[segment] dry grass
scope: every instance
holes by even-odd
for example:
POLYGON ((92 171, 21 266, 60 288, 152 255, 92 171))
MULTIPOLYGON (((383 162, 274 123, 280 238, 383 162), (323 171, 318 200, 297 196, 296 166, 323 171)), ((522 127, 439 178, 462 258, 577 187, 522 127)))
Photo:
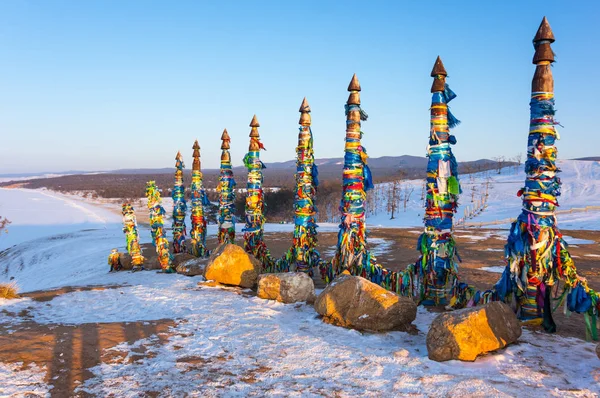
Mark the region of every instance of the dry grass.
POLYGON ((14 283, 0 283, 0 298, 9 299, 14 299, 20 297, 17 293, 17 285, 14 283))

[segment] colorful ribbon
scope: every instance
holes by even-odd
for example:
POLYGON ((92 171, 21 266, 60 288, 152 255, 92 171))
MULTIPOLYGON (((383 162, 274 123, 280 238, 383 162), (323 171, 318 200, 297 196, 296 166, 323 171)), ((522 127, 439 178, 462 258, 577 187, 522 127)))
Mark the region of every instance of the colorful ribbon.
MULTIPOLYGON (((418 280, 424 291, 425 299, 422 303, 426 305, 445 305, 458 271, 456 244, 452 235, 453 223, 453 216, 457 209, 458 199, 461 190, 458 178, 457 163, 450 146, 451 143, 456 143, 456 139, 450 133, 448 102, 457 97, 445 82, 445 74, 436 74, 433 79, 442 80, 443 90, 433 92, 432 97, 429 144, 428 149, 428 159, 426 183, 426 196, 424 222, 425 228, 418 241, 417 249, 422 254, 414 266, 418 272, 418 280)), ((452 116, 453 125, 460 123, 452 116)))
POLYGON ((203 176, 200 167, 200 147, 197 141, 194 144, 192 177, 191 188, 191 224, 192 226, 190 234, 191 242, 191 253, 197 257, 207 257, 210 253, 206 246, 207 219, 204 215, 204 206, 210 205, 208 199, 203 187, 202 180, 203 176))
POLYGON ((523 202, 523 210, 511 227, 505 250, 508 263, 502 279, 496 286, 501 298, 515 298, 520 318, 525 320, 543 317, 543 325, 547 331, 552 332, 556 329, 546 297, 550 297, 551 288, 561 278, 564 282, 563 292, 558 298, 558 305, 562 304, 567 299, 567 310, 586 314, 586 336, 597 341, 596 320, 600 311, 600 301, 596 292, 588 286, 587 281, 578 275, 574 262, 568 251, 568 246, 558 228, 555 213, 560 193, 561 182, 557 175, 559 171, 555 163, 557 150, 555 144, 557 137, 554 104, 554 94, 550 92, 534 92, 530 103, 531 117, 527 157, 525 168, 526 175, 525 186, 518 193, 523 202))
MULTIPOLYGON (((360 88, 357 83, 358 90, 351 90, 349 102, 346 106, 347 127, 343 177, 343 193, 340 209, 342 214, 336 254, 331 262, 321 261, 320 268, 323 279, 328 283, 344 270, 348 270, 351 274, 361 276, 379 285, 400 295, 415 297, 421 302, 427 299, 440 303, 445 299, 451 286, 456 284, 455 244, 451 234, 452 222, 460 187, 457 177, 456 162, 447 143, 455 143, 454 137, 448 134, 449 128, 447 102, 456 96, 446 85, 444 91, 434 93, 433 99, 430 144, 428 168, 428 181, 430 185, 428 191, 428 212, 425 217, 425 232, 419 239, 420 260, 410 265, 403 271, 391 271, 381 266, 367 248, 366 242, 365 209, 366 192, 372 185, 370 173, 366 164, 367 155, 361 141, 360 121, 368 118, 360 106, 360 100, 357 95, 360 88), (440 194, 439 184, 445 184, 446 190, 440 194), (441 175, 444 180, 437 180, 441 175)), ((453 126, 459 122, 453 117, 453 126)))
POLYGON ((331 262, 322 262, 320 268, 323 279, 327 282, 332 281, 335 276, 346 270, 355 275, 365 275, 378 279, 375 275, 377 266, 376 258, 367 250, 365 216, 366 191, 373 187, 371 174, 367 164, 368 155, 361 143, 362 134, 361 127, 361 121, 367 120, 367 114, 360 108, 360 86, 355 74, 348 89, 351 93, 345 106, 346 124, 345 152, 342 185, 342 198, 340 202, 341 221, 335 255, 331 262))
POLYGON ((318 183, 318 169, 314 161, 313 138, 311 127, 310 108, 305 98, 300 109, 301 115, 298 139, 295 180, 296 184, 294 206, 294 229, 292 246, 277 263, 279 269, 290 269, 292 264, 297 272, 305 272, 312 276, 314 267, 318 266, 320 261, 320 253, 316 250, 317 238, 317 230, 316 217, 317 209, 315 205, 316 194, 318 183))
POLYGON ((185 252, 185 246, 186 230, 185 219, 187 208, 185 197, 185 188, 183 184, 183 169, 185 166, 180 152, 178 152, 176 158, 176 166, 174 187, 172 192, 173 206, 173 219, 172 223, 173 241, 173 253, 180 253, 185 252))
POLYGON ((127 250, 132 259, 132 263, 134 270, 142 267, 145 259, 144 258, 139 243, 139 236, 138 234, 136 218, 133 206, 129 203, 125 203, 122 205, 123 225, 124 223, 123 231, 126 236, 126 240, 127 250))
POLYGON ((160 193, 156 185, 155 181, 148 181, 146 188, 146 196, 148 200, 149 218, 153 243, 156 248, 159 263, 163 271, 167 273, 172 273, 176 271, 172 268, 172 256, 169 250, 169 245, 164 228, 164 223, 163 218, 166 213, 161 203, 162 201, 160 193))
POLYGON ((108 272, 118 271, 122 269, 122 266, 120 260, 120 254, 117 249, 112 249, 112 250, 108 257, 108 263, 110 266, 110 271, 108 272))
POLYGON ((481 302, 500 300, 513 303, 520 319, 542 323, 546 331, 553 332, 557 329, 551 313, 564 303, 564 313, 574 312, 583 313, 586 324, 586 338, 598 340, 597 321, 600 310, 600 299, 598 293, 589 287, 586 279, 578 275, 574 262, 568 251, 568 246, 558 228, 555 212, 560 194, 561 182, 556 173, 560 171, 556 165, 557 150, 555 144, 557 138, 554 103, 553 82, 550 65, 554 60, 553 51, 540 51, 555 40, 545 17, 534 39, 536 71, 533 80, 530 107, 530 128, 528 139, 527 160, 525 164, 526 179, 525 185, 517 194, 523 200, 523 209, 516 221, 512 223, 505 250, 507 265, 501 278, 492 289, 482 293, 475 288, 461 283, 454 291, 453 300, 456 307, 475 305, 481 302), (560 281, 564 281, 562 293, 552 300, 552 287, 560 281), (553 309, 552 301, 556 304, 553 309))
POLYGON ((260 140, 258 130, 259 124, 254 116, 251 125, 250 142, 249 151, 245 156, 243 160, 244 164, 248 171, 245 210, 244 245, 245 251, 251 254, 260 261, 267 272, 274 272, 273 268, 275 264, 263 239, 265 218, 264 213, 263 170, 265 166, 260 159, 260 150, 265 149, 260 140))
POLYGON ((221 147, 222 151, 221 158, 219 182, 217 186, 217 191, 219 194, 219 211, 218 222, 219 226, 218 235, 218 239, 219 243, 234 243, 235 239, 235 189, 236 183, 234 179, 229 151, 230 147, 230 137, 225 129, 222 136, 222 143, 221 147))

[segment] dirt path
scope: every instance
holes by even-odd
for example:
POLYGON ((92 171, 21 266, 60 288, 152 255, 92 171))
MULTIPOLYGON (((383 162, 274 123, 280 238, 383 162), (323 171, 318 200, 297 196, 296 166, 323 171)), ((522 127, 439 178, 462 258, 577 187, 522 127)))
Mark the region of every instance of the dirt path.
MULTIPOLYGON (((143 346, 136 349, 134 355, 110 349, 124 342, 131 343, 154 335, 158 337, 160 343, 164 343, 169 337, 169 327, 174 326, 176 322, 168 319, 148 321, 109 323, 88 323, 77 325, 49 324, 39 324, 30 319, 29 314, 25 311, 18 314, 3 312, 8 317, 18 317, 27 321, 17 324, 0 323, 0 362, 11 363, 21 362, 24 369, 33 363, 46 369, 46 383, 53 386, 50 393, 54 397, 88 396, 84 393, 74 393, 74 389, 93 376, 89 369, 102 363, 109 363, 117 361, 135 361, 149 355, 143 346)), ((101 290, 120 287, 105 287, 77 288, 68 287, 56 290, 26 293, 21 296, 30 297, 36 302, 43 303, 68 292, 87 290, 101 290)))

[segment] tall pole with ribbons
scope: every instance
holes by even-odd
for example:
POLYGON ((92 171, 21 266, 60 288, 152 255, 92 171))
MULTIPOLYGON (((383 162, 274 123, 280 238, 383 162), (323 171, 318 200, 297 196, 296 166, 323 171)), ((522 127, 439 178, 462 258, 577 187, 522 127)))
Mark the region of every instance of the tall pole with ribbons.
POLYGON ((296 163, 296 172, 295 176, 296 184, 294 206, 294 229, 292 246, 281 261, 282 263, 291 264, 295 264, 295 270, 312 274, 313 267, 317 266, 321 257, 316 249, 317 239, 316 209, 315 202, 318 183, 318 168, 314 161, 313 138, 311 127, 310 107, 305 97, 299 110, 301 114, 299 124, 298 145, 296 149, 297 158, 296 163))
POLYGON ((175 271, 172 266, 172 256, 169 250, 169 246, 164 229, 164 217, 166 213, 162 205, 162 201, 159 189, 156 185, 155 181, 148 181, 146 188, 146 195, 148 200, 149 218, 153 242, 157 252, 158 260, 163 272, 168 273, 174 273, 175 271))
POLYGON ((371 270, 375 260, 367 249, 365 215, 366 191, 373 188, 371 173, 367 165, 367 152, 361 142, 363 134, 361 130, 361 121, 367 120, 367 115, 361 108, 360 92, 361 88, 357 76, 354 75, 348 87, 350 94, 345 106, 346 122, 345 152, 344 156, 342 198, 340 203, 341 221, 335 255, 330 266, 325 267, 321 270, 326 281, 331 281, 334 276, 346 270, 353 274, 360 275, 371 270))
POLYGON ((449 131, 459 123, 449 110, 448 103, 456 97, 446 82, 447 73, 439 55, 430 74, 434 80, 431 88, 432 98, 430 113, 430 133, 427 151, 428 161, 426 183, 426 198, 424 222, 424 232, 420 235, 417 247, 421 255, 414 267, 419 281, 419 297, 425 305, 445 305, 458 271, 456 245, 452 234, 453 226, 453 216, 456 211, 461 190, 458 178, 457 162, 450 147, 457 141, 449 131))
POLYGON ((183 160, 181 153, 178 151, 175 159, 176 163, 175 179, 172 193, 173 205, 173 218, 172 223, 173 243, 173 253, 180 253, 185 252, 185 245, 186 231, 185 218, 187 209, 187 205, 185 197, 185 187, 183 183, 183 170, 185 166, 183 160))
POLYGON ((123 231, 126 236, 126 245, 128 253, 131 257, 132 261, 133 270, 138 270, 142 268, 145 259, 143 257, 139 242, 139 238, 135 213, 133 206, 129 203, 125 203, 122 205, 123 225, 124 223, 123 231))
POLYGON ((225 128, 221 137, 222 143, 221 147, 222 151, 221 157, 219 182, 217 186, 217 191, 219 194, 219 211, 218 222, 219 226, 218 237, 219 243, 234 243, 235 237, 235 189, 236 183, 233 174, 229 149, 230 149, 230 136, 225 128))
POLYGON ((203 176, 201 171, 200 152, 200 147, 196 139, 193 146, 193 160, 191 190, 191 224, 192 226, 190 235, 191 237, 191 246, 190 250, 193 255, 197 257, 205 257, 209 255, 209 251, 206 247, 206 243, 207 221, 204 212, 204 206, 209 204, 208 199, 204 190, 202 182, 203 176))
POLYGON ((249 253, 253 255, 260 261, 267 272, 271 272, 274 264, 271 258, 270 253, 263 239, 265 218, 264 213, 265 208, 263 186, 263 169, 266 167, 260 159, 260 151, 265 149, 261 142, 258 129, 260 126, 255 114, 250 124, 251 128, 249 150, 244 159, 244 164, 248 171, 245 210, 244 245, 244 249, 249 253))
POLYGON ((585 278, 579 276, 562 235, 559 230, 555 213, 561 186, 556 163, 557 154, 556 141, 559 137, 555 127, 558 123, 555 119, 554 81, 551 66, 555 61, 551 45, 556 39, 546 18, 544 17, 533 40, 535 52, 533 59, 536 68, 532 82, 530 109, 530 126, 528 135, 525 185, 518 193, 523 203, 522 212, 511 227, 505 250, 508 263, 500 282, 494 287, 501 298, 515 298, 519 317, 526 321, 542 323, 546 331, 553 332, 557 329, 552 317, 552 288, 560 279, 564 280, 564 287, 558 299, 559 304, 566 300, 566 310, 583 313, 586 319, 586 330, 588 338, 597 340, 596 322, 600 309, 599 294, 589 287, 585 278))

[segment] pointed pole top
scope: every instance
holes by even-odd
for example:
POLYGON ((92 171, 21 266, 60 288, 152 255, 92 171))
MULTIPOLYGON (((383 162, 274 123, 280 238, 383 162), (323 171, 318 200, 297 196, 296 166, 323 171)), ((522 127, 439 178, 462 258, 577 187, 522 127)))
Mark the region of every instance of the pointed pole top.
POLYGON ((311 112, 310 105, 309 105, 307 100, 305 96, 304 98, 301 105, 299 109, 299 112, 303 113, 307 113, 311 112))
POLYGON ((258 127, 260 127, 260 125, 258 122, 256 115, 254 115, 252 120, 250 124, 251 130, 249 136, 253 138, 259 138, 260 136, 259 134, 258 127))
POLYGON ((193 157, 192 170, 195 171, 200 171, 200 147, 197 140, 195 140, 193 147, 193 157))
POLYGON ((555 38, 549 23, 546 17, 544 16, 542 21, 533 40, 534 44, 541 41, 548 41, 552 44, 555 40, 555 38))
POLYGON ((182 156, 180 152, 181 151, 178 151, 176 156, 175 160, 182 160, 182 156))
POLYGON ((554 53, 551 48, 551 43, 555 41, 554 36, 546 17, 544 17, 533 41, 535 52, 532 63, 538 65, 543 65, 555 62, 554 53))
POLYGON ((299 122, 300 125, 305 126, 310 126, 311 122, 311 118, 310 114, 311 110, 307 100, 305 96, 299 110, 301 114, 299 122))
POLYGON ((356 75, 357 74, 354 74, 350 83, 347 90, 350 91, 361 91, 361 89, 360 84, 356 75))
POLYGON ((227 131, 227 129, 224 129, 221 137, 221 140, 226 141, 230 141, 230 137, 227 131))
POLYGON ((554 59, 555 56, 550 44, 556 40, 546 17, 544 17, 539 27, 533 40, 533 44, 535 51, 532 62, 536 65, 536 70, 532 82, 532 92, 554 92, 554 81, 551 69, 551 64, 556 61, 554 59))
POLYGON ((222 134, 221 139, 223 141, 221 147, 222 150, 226 150, 230 149, 230 137, 226 129, 225 128, 222 134))
POLYGON ((440 75, 447 76, 447 73, 444 66, 442 61, 439 55, 438 56, 434 64, 433 68, 431 72, 431 77, 435 77, 436 75, 440 75))

